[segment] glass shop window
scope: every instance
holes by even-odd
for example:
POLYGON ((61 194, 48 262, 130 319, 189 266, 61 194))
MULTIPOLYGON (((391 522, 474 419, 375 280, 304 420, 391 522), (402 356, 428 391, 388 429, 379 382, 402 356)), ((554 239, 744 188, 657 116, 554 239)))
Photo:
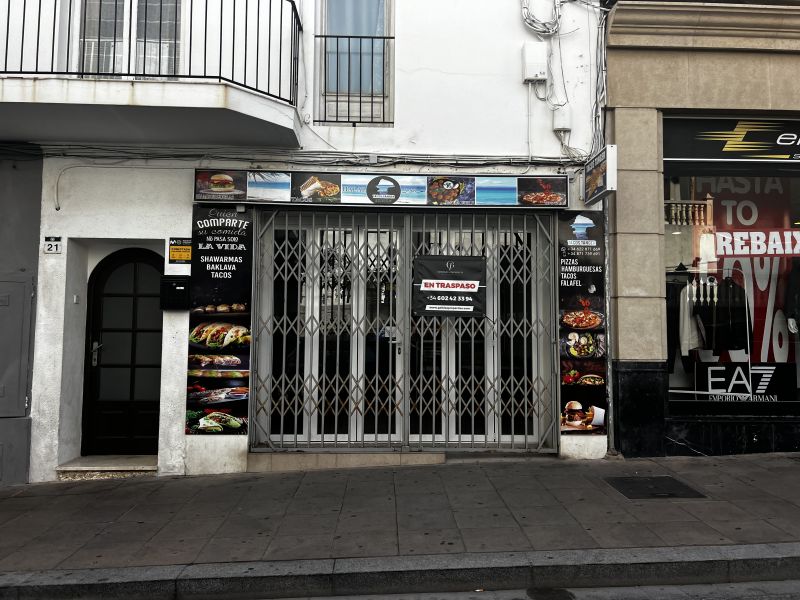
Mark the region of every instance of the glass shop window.
POLYGON ((696 176, 672 172, 666 169, 664 190, 667 365, 669 376, 669 415, 715 414, 722 415, 784 415, 797 413, 798 387, 796 319, 800 319, 800 176, 751 176, 717 171, 696 176))

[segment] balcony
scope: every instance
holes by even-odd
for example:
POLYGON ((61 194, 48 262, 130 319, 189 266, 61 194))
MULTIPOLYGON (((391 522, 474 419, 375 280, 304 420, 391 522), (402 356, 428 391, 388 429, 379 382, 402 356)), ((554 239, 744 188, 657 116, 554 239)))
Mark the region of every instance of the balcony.
POLYGON ((325 125, 378 125, 389 126, 393 124, 393 99, 392 84, 394 36, 337 35, 315 35, 317 62, 320 66, 319 79, 320 94, 315 113, 315 123, 325 125))
POLYGON ((294 0, 0 0, 0 118, 3 122, 2 141, 241 145, 297 147, 295 120, 302 25, 294 0))

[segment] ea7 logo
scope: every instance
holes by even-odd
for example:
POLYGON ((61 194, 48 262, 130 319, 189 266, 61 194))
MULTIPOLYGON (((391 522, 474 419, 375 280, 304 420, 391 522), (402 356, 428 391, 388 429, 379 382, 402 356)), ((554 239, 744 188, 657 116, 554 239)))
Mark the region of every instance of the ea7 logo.
POLYGON ((765 393, 774 374, 776 369, 776 366, 753 366, 751 369, 751 377, 755 380, 756 375, 760 376, 758 384, 754 393, 761 394, 765 393))
POLYGON ((751 375, 749 379, 744 368, 737 366, 730 377, 726 377, 726 366, 716 366, 708 367, 708 392, 712 394, 764 394, 775 372, 776 366, 753 366, 750 370, 751 375), (751 379, 755 389, 754 393, 751 387, 751 379))
POLYGON ((714 141, 724 141, 725 144, 722 150, 725 152, 735 152, 765 150, 771 147, 771 143, 760 141, 750 141, 745 139, 748 134, 752 132, 774 132, 780 130, 775 125, 769 122, 757 121, 738 121, 736 127, 730 131, 708 131, 702 132, 697 136, 699 140, 714 141))

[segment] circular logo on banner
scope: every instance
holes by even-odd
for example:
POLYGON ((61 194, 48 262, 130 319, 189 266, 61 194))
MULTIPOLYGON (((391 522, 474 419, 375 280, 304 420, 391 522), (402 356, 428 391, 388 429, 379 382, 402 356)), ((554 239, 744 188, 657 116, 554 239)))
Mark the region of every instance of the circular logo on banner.
POLYGON ((401 188, 398 182, 393 178, 386 176, 380 176, 372 179, 367 185, 366 193, 371 202, 378 204, 390 204, 395 203, 400 196, 401 192, 401 188))

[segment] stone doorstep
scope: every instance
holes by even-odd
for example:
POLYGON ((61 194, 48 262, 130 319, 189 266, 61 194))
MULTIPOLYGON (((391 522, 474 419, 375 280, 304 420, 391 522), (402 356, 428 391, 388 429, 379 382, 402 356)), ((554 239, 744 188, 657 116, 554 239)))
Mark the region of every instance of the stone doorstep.
POLYGON ((101 455, 79 457, 57 467, 58 480, 65 481, 96 480, 122 479, 135 477, 154 476, 157 471, 157 457, 153 455, 101 455))
POLYGON ((303 452, 249 452, 247 458, 247 472, 255 473, 262 472, 283 472, 332 469, 401 466, 415 466, 445 464, 446 456, 444 452, 339 452, 331 451, 303 452))

